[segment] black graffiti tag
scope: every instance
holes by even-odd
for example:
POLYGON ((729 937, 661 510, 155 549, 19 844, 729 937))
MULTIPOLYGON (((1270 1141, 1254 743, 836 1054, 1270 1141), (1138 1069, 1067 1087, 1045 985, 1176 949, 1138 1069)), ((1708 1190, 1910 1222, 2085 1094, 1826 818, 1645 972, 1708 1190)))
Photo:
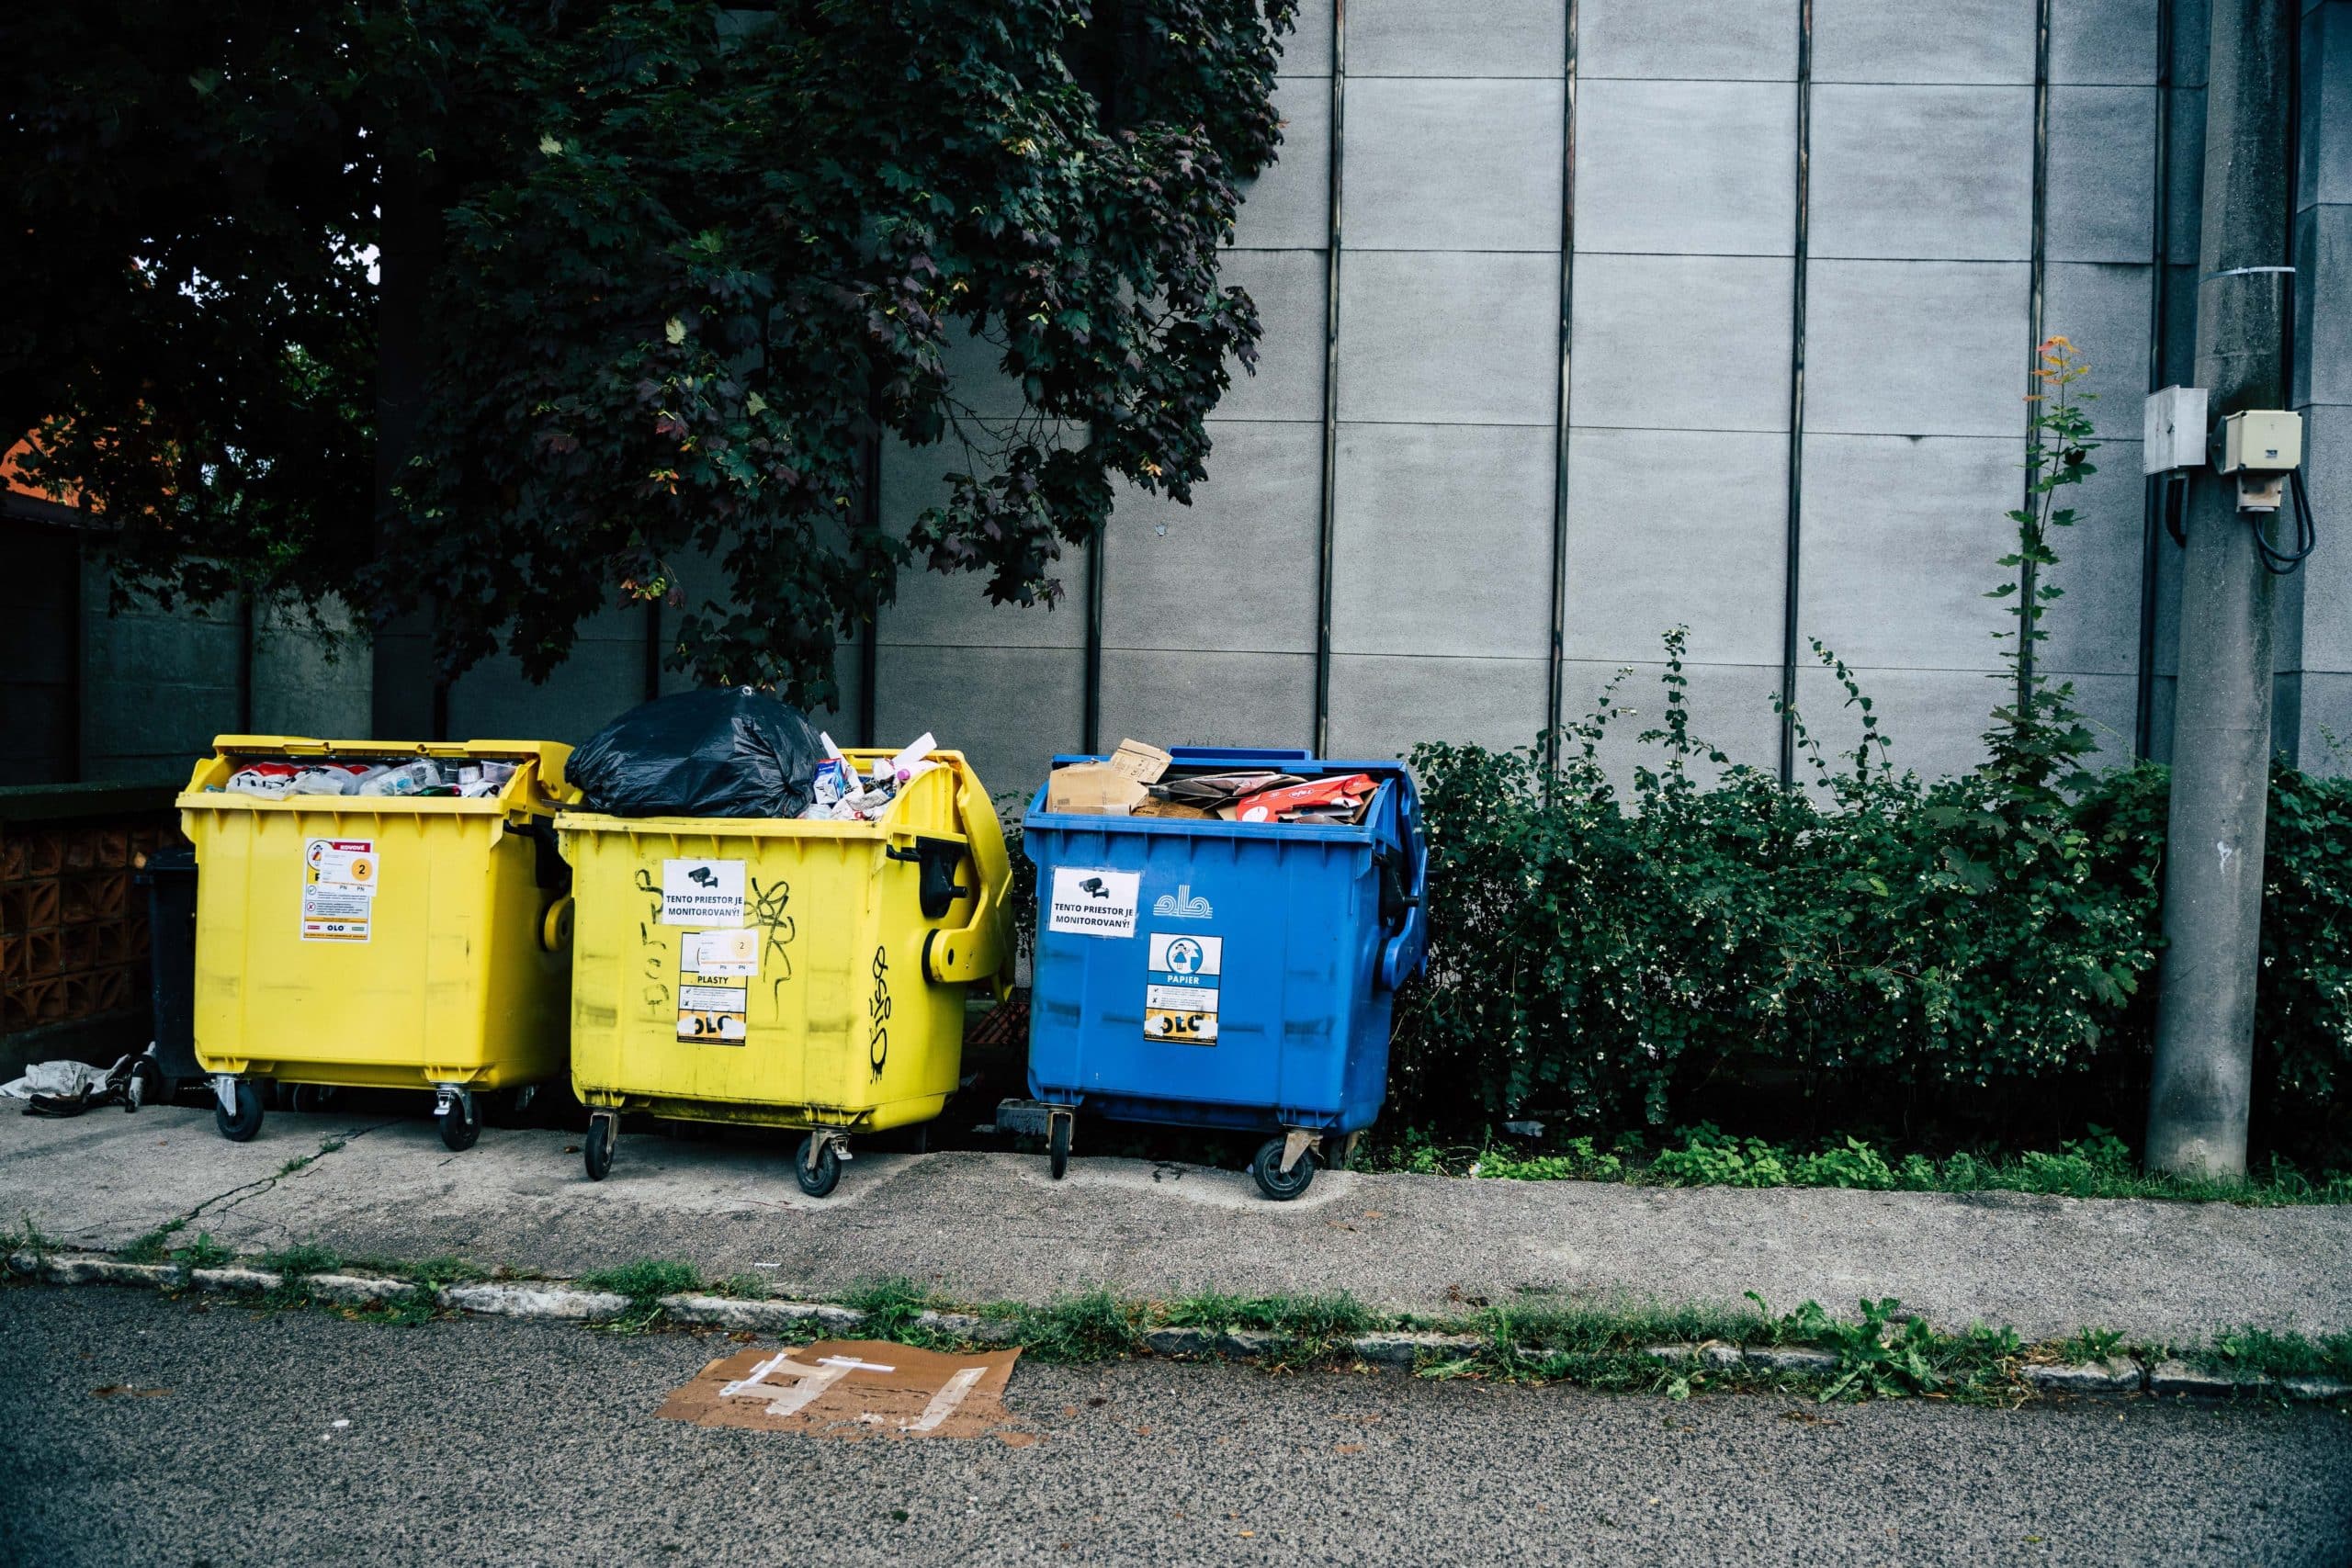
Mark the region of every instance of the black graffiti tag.
POLYGON ((888 982, 888 966, 886 948, 876 947, 871 969, 875 987, 870 998, 869 1065, 874 1077, 878 1079, 884 1070, 888 1052, 888 1022, 892 1010, 888 982))
POLYGON ((751 921, 764 931, 762 956, 763 965, 774 955, 771 989, 772 1000, 780 998, 780 987, 792 977, 792 965, 786 947, 797 937, 797 920, 786 912, 790 896, 789 883, 778 881, 772 889, 763 886, 757 877, 747 878, 752 896, 749 911, 751 921))

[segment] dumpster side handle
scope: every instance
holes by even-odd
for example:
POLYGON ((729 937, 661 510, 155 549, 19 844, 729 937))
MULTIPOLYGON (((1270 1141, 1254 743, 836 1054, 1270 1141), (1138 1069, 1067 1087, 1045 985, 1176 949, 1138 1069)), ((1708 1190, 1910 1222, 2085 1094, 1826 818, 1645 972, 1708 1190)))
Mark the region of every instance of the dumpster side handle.
POLYGON ((972 919, 965 927, 935 929, 925 936, 922 964, 927 978, 935 983, 977 982, 994 978, 1001 996, 1009 983, 1011 948, 1004 899, 1012 869, 1001 826, 991 804, 967 768, 957 768, 959 809, 978 885, 973 895, 972 919))

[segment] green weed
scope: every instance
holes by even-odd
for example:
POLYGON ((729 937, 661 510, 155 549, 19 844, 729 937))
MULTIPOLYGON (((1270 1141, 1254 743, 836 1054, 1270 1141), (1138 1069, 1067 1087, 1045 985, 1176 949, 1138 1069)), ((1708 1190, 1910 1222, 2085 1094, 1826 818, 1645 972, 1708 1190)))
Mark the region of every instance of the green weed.
POLYGON ((185 1269, 220 1268, 233 1260, 234 1255, 232 1250, 215 1241, 208 1232, 199 1232, 195 1241, 172 1251, 170 1257, 185 1269))
POLYGON ((701 1290, 703 1279, 691 1264, 668 1260, 639 1259, 615 1268, 593 1271, 580 1277, 577 1283, 583 1288, 622 1295, 638 1306, 651 1306, 662 1297, 701 1290))
POLYGON ((2072 1362, 2094 1362, 2106 1360, 2122 1353, 2123 1337, 2120 1332, 2093 1328, 2084 1328, 2064 1342, 2064 1352, 2065 1359, 2072 1362))
POLYGON ((0 1258, 21 1251, 29 1252, 41 1260, 62 1249, 62 1244, 44 1234, 28 1214, 20 1213, 19 1224, 16 1229, 0 1233, 0 1258))
POLYGON ((1057 1300, 1042 1307, 1015 1307, 1012 1315, 1015 1340, 1030 1357, 1057 1363, 1083 1363, 1119 1359, 1132 1354, 1142 1346, 1141 1306, 1124 1304, 1107 1292, 1099 1291, 1057 1300))
POLYGON ((125 1261, 144 1264, 163 1263, 169 1258, 168 1241, 184 1228, 187 1223, 186 1218, 175 1218, 134 1239, 120 1249, 119 1256, 125 1261))
POLYGON ((863 1331, 904 1343, 923 1312, 931 1309, 930 1292, 905 1277, 887 1277, 857 1285, 843 1297, 841 1303, 864 1314, 863 1331))
POLYGON ((1368 1170, 1528 1180, 1617 1180, 1668 1187, 1825 1187, 1875 1190, 1942 1191, 2010 1190, 2088 1199, 2154 1199, 2229 1202, 2248 1206, 2352 1203, 2352 1172, 2330 1171, 2312 1178, 2281 1158, 2245 1181, 2210 1181, 2143 1174, 2126 1142, 2097 1125, 2055 1151, 1958 1151, 1939 1160, 1915 1150, 1896 1157, 1858 1135, 1837 1136, 1812 1152, 1753 1136, 1736 1136, 1703 1122, 1681 1130, 1656 1155, 1645 1156, 1638 1135, 1623 1134, 1606 1151, 1590 1136, 1567 1137, 1550 1150, 1442 1145, 1418 1129, 1405 1129, 1395 1143, 1367 1150, 1359 1164, 1368 1170))
POLYGON ((299 1277, 335 1271, 342 1267, 342 1259, 334 1253, 312 1242, 303 1242, 278 1251, 264 1254, 261 1259, 262 1267, 289 1277, 299 1277))
POLYGON ((2227 1330, 2213 1337, 2203 1348, 2190 1352, 2186 1359, 2211 1371, 2225 1372, 2247 1381, 2261 1377, 2319 1376, 2352 1377, 2352 1333, 2326 1336, 2315 1340, 2295 1332, 2281 1333, 2251 1326, 2227 1330))

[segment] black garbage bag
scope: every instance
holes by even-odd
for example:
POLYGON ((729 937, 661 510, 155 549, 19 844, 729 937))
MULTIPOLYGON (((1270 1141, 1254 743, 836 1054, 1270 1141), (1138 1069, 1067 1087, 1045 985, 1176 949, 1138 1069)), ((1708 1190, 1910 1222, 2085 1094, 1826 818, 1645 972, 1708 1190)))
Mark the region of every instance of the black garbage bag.
POLYGON ((824 751, 817 734, 801 713, 771 695, 741 687, 692 691, 657 698, 628 711, 599 730, 572 753, 565 776, 581 790, 589 809, 626 817, 661 816, 795 818, 810 804, 814 774, 824 751))

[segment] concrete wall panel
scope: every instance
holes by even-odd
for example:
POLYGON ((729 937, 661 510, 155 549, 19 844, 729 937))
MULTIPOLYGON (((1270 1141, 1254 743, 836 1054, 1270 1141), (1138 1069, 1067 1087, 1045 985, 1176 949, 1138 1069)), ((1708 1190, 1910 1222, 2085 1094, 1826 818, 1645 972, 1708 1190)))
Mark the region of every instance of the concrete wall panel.
POLYGON ((1559 237, 1563 90, 1557 80, 1372 78, 1351 82, 1347 99, 1344 242, 1347 251, 1429 250, 1557 252, 1559 237))
POLYGON ((1815 261, 1808 286, 1807 429, 1820 433, 2023 435, 2030 269, 2025 264, 1815 261))
MULTIPOLYGON (((2058 492, 2060 505, 2073 507, 2078 519, 2073 527, 2058 532, 2051 546, 2061 559, 2047 578, 2065 592, 2046 610, 2039 663, 2049 671, 2130 675, 2138 668, 2146 485, 2139 470, 2141 442, 2119 441, 2103 444, 2092 456, 2098 472, 2083 484, 2058 492)), ((2166 538, 2158 548, 2172 548, 2166 538)))
POLYGON ((1578 0, 1578 66, 1580 79, 1636 78, 1794 81, 1799 38, 1796 8, 1787 0, 1578 0))
POLYGON ((1464 742, 1504 749, 1532 744, 1544 727, 1549 676, 1544 661, 1532 660, 1338 655, 1331 661, 1330 755, 1376 760, 1401 756, 1420 740, 1464 742))
POLYGON ((1690 626, 1691 656, 1716 663, 1778 664, 1782 639, 1787 441, 1779 434, 1585 428, 1571 435, 1565 654, 1571 660, 1655 660, 1661 633, 1679 623, 1690 626))
POLYGON ((1814 77, 1816 83, 2031 84, 2035 78, 2037 0, 1945 0, 1931 8, 1887 4, 1885 0, 1815 0, 1814 77))
POLYGON ((1338 459, 1332 642, 1337 651, 1542 659, 1548 653, 1555 444, 1553 431, 1540 426, 1396 425, 1342 425, 1338 459))
POLYGON ((2328 204, 2305 209, 2297 218, 2296 382, 2291 397, 2296 403, 2352 403, 2352 309, 2345 308, 2352 302, 2352 205, 2328 204))
MULTIPOLYGON (((2306 487, 2323 525, 2320 547, 2301 569, 2305 611, 2300 665, 2308 671, 2352 672, 2352 407, 2335 405, 2312 408, 2306 414, 2306 487)), ((2336 722, 2336 731, 2352 742, 2352 724, 2336 722)))
POLYGON ((2157 0, 2064 0, 2052 7, 2050 61, 2050 81, 2058 84, 2150 85, 2156 80, 2157 0))
POLYGON ((1441 6, 1426 0, 1352 0, 1347 14, 1349 77, 1440 77, 1490 78, 1561 76, 1565 56, 1566 6, 1562 0, 1451 0, 1441 6))
POLYGON ((1219 282, 1245 288, 1259 310, 1263 333, 1254 374, 1234 367, 1231 386, 1215 410, 1222 419, 1320 420, 1324 397, 1326 259, 1320 252, 1230 250, 1224 254, 1219 282))
POLYGON ((1301 0, 1293 30, 1279 36, 1277 42, 1281 52, 1280 70, 1284 74, 1329 78, 1332 63, 1333 0, 1301 0))
MULTIPOLYGON (((1066 549, 1057 571, 1069 598, 1057 607, 990 604, 985 594, 985 577, 971 573, 944 574, 929 570, 919 558, 899 568, 895 602, 883 608, 877 624, 884 643, 1076 648, 1084 645, 1084 561, 1079 553, 1066 549)), ((949 489, 943 474, 979 463, 954 442, 912 448, 894 439, 884 445, 881 463, 882 516, 886 529, 903 536, 922 510, 944 502, 949 489)))
POLYGON ((1810 251, 1815 258, 1847 257, 1987 260, 2030 258, 2033 103, 2030 88, 1852 85, 1821 85, 1814 93, 1810 251))
POLYGON ((2046 253, 2051 261, 2146 263, 2152 255, 2154 173, 2155 89, 2122 87, 2053 87, 2051 92, 2046 253))
POLYGON ((1102 679, 1102 742, 1106 748, 1129 736, 1159 746, 1310 747, 1313 738, 1315 671, 1312 656, 1105 649, 1102 679))
POLYGON ((2352 6, 2329 2, 2305 7, 2301 41, 2302 124, 2296 200, 2299 207, 2318 203, 2339 204, 2352 202, 2352 6))
MULTIPOLYGON (((1568 724, 1579 724, 1606 703, 1619 712, 1607 724, 1595 753, 1623 801, 1633 806, 1635 769, 1663 773, 1675 759, 1661 741, 1643 742, 1640 736, 1664 728, 1667 691, 1661 681, 1667 670, 1654 649, 1648 661, 1616 663, 1573 661, 1564 666, 1564 703, 1568 724)), ((1684 671, 1689 730, 1693 739, 1722 751, 1731 764, 1770 770, 1777 768, 1780 725, 1772 702, 1780 688, 1781 671, 1776 657, 1770 664, 1741 665, 1686 661, 1684 671)), ((1722 770, 1705 760, 1687 760, 1689 776, 1707 784, 1721 776, 1722 770)), ((1582 743, 1572 737, 1566 742, 1573 753, 1582 743)))
POLYGON ((1076 653, 1052 649, 996 648, 884 647, 877 651, 876 738, 882 744, 903 744, 929 729, 944 747, 966 752, 991 794, 1011 790, 1032 791, 1042 782, 1054 753, 1076 750, 1082 741, 1084 660, 1076 653))
POLYGON ((1339 407, 1343 421, 1551 424, 1557 405, 1558 259, 1556 254, 1374 252, 1350 255, 1342 271, 1339 407))
POLYGON ((2020 502, 2018 446, 2004 439, 1808 434, 1804 443, 1804 494, 1799 625, 1803 637, 1820 638, 1850 665, 1913 669, 1994 669, 2000 646, 1992 637, 2009 624, 1999 603, 1983 596, 2009 574, 1994 563, 2012 547, 2016 526, 2002 514, 2020 502))
POLYGON ((1242 250, 1322 249, 1328 241, 1330 124, 1329 79, 1283 75, 1276 80, 1274 108, 1283 127, 1275 162, 1245 187, 1232 243, 1242 250))
POLYGON ((1778 258, 1589 255, 1580 257, 1577 265, 1570 416, 1574 424, 1721 430, 1786 430, 1789 412, 1788 371, 1792 334, 1792 263, 1778 258))
POLYGON ((1576 242, 1581 252, 1788 255, 1793 254, 1795 93, 1792 85, 1767 83, 1603 80, 1580 85, 1578 105, 1576 242))
POLYGON ((2044 331, 2067 337, 2090 367, 2088 376, 2075 387, 2095 398, 2086 406, 2098 434, 2106 438, 2136 439, 2143 433, 2143 405, 2147 382, 2151 273, 2147 266, 2052 262, 2045 272, 2044 331))
POLYGON ((321 616, 335 641, 322 641, 303 615, 288 608, 266 606, 257 610, 251 654, 252 722, 255 732, 337 739, 367 736, 372 722, 372 657, 364 631, 346 606, 335 600, 322 607, 321 616))
POLYGON ((1322 437, 1319 424, 1214 421, 1208 480, 1196 487, 1190 508, 1133 491, 1124 492, 1105 534, 1103 639, 1108 648, 1313 653, 1317 635, 1322 437))

